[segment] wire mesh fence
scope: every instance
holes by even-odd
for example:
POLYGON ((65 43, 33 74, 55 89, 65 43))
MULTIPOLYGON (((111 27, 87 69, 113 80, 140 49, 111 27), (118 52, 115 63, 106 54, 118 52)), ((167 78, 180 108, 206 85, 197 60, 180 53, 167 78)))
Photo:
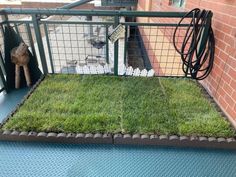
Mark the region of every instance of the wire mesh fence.
MULTIPOLYGON (((167 26, 144 26, 138 25, 140 26, 129 26, 130 34, 126 41, 127 45, 128 61, 128 65, 137 68, 144 68, 148 69, 153 68, 157 76, 184 76, 184 73, 182 71, 182 63, 180 54, 175 50, 173 43, 173 32, 175 27, 167 26)), ((180 30, 176 34, 177 45, 181 45, 182 43, 183 36, 180 30)))
MULTIPOLYGON (((29 47, 30 52, 36 57, 40 68, 45 73, 77 73, 76 68, 86 66, 90 67, 105 66, 109 66, 109 71, 115 74, 125 74, 119 71, 125 68, 132 67, 134 71, 137 67, 140 71, 144 69, 148 71, 153 69, 156 76, 173 76, 180 77, 184 76, 182 69, 182 63, 180 55, 176 51, 173 45, 173 34, 177 23, 177 19, 185 14, 161 14, 152 14, 148 12, 141 14, 129 13, 122 15, 123 12, 118 13, 106 12, 96 12, 92 11, 88 12, 74 11, 69 10, 60 12, 60 10, 53 11, 51 10, 45 11, 41 10, 33 11, 21 10, 16 13, 13 9, 7 13, 9 19, 1 21, 1 34, 0 41, 2 54, 4 55, 4 28, 9 26, 14 29, 15 33, 20 36, 29 47), (109 37, 118 25, 123 25, 125 29, 115 42, 110 41, 109 37), (151 22, 149 18, 156 19, 151 22)), ((177 30, 176 36, 177 46, 183 42, 183 32, 186 31, 187 24, 177 30)))
POLYGON ((102 25, 90 24, 62 24, 58 26, 55 24, 44 24, 46 32, 46 38, 43 38, 43 42, 47 42, 45 41, 48 40, 49 49, 51 53, 51 58, 53 62, 53 67, 55 72, 61 72, 62 70, 70 72, 71 67, 75 67, 76 65, 80 65, 105 64, 107 59, 106 56, 106 26, 102 25))
POLYGON ((95 16, 91 17, 79 16, 69 16, 65 22, 65 20, 57 21, 59 20, 42 21, 42 25, 44 26, 43 33, 46 34, 42 37, 43 39, 44 46, 47 46, 46 55, 50 57, 52 72, 61 73, 75 73, 75 66, 94 65, 104 65, 109 62, 108 40, 107 38, 108 32, 110 25, 102 18, 95 16))

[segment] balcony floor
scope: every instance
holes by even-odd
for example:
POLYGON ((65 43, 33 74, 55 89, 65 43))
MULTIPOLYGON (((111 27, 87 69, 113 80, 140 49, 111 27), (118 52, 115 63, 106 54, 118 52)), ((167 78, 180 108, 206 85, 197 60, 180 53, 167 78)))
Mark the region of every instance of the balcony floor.
POLYGON ((4 93, 0 93, 0 123, 6 118, 9 113, 11 113, 16 106, 23 98, 27 93, 29 90, 29 88, 22 88, 24 89, 15 90, 11 92, 8 94, 4 93))
POLYGON ((52 176, 63 177, 67 176, 94 177, 116 177, 120 176, 124 177, 139 176, 147 177, 162 176, 170 177, 175 176, 180 176, 184 177, 190 176, 194 177, 196 176, 233 177, 236 173, 236 151, 192 149, 160 148, 149 147, 102 145, 79 145, 36 143, 32 143, 0 142, 0 163, 1 177, 32 177, 47 177, 52 176))
MULTIPOLYGON (((133 176, 186 176, 206 176, 233 177, 236 173, 236 151, 217 150, 195 149, 153 147, 129 146, 99 145, 73 145, 65 144, 35 143, 13 142, 0 141, 0 177, 28 177, 32 176, 37 177, 55 176, 59 177, 70 176, 87 176, 91 177, 122 176, 126 177, 133 176)), ((10 94, 0 94, 0 122, 9 114, 22 99, 30 89, 26 88, 11 92, 10 94)))

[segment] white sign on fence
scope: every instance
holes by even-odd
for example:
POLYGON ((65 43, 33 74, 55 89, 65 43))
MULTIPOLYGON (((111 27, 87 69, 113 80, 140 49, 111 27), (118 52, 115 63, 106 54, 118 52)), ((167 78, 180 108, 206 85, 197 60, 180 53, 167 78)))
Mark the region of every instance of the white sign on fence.
POLYGON ((125 31, 125 26, 124 26, 120 24, 121 25, 118 25, 108 37, 112 43, 114 43, 120 38, 124 37, 125 31))

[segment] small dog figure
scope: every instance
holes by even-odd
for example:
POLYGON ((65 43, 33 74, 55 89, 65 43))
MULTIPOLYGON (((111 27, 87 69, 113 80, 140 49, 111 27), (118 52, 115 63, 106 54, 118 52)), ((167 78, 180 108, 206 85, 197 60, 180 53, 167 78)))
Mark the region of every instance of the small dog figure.
POLYGON ((22 66, 24 70, 24 74, 26 79, 27 85, 28 87, 31 86, 31 80, 28 65, 30 59, 28 51, 28 47, 25 43, 21 42, 19 46, 12 49, 11 52, 11 60, 15 65, 15 87, 17 90, 20 86, 20 67, 22 66))

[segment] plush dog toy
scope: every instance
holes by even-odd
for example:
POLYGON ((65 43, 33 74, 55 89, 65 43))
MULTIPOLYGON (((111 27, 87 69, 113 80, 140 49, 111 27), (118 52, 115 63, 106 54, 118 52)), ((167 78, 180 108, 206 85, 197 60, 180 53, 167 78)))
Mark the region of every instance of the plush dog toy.
POLYGON ((31 80, 28 65, 30 59, 28 51, 28 47, 25 43, 21 42, 19 46, 12 49, 11 52, 11 60, 15 65, 15 88, 19 88, 20 86, 20 67, 22 66, 24 71, 25 79, 26 77, 27 86, 30 86, 31 84, 31 80))

